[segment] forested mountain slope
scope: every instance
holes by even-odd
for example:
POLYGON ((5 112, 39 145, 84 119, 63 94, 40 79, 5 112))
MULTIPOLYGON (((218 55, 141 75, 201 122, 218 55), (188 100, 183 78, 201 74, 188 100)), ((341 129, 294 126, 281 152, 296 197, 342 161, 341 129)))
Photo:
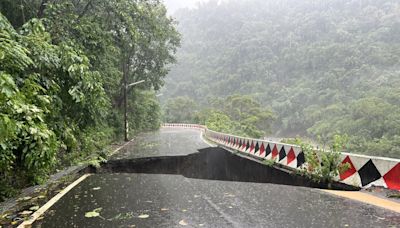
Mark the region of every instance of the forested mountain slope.
POLYGON ((353 152, 396 157, 400 157, 400 2, 396 0, 279 0, 234 0, 220 4, 213 2, 202 5, 199 9, 178 11, 175 16, 179 22, 179 29, 183 36, 182 47, 178 53, 178 63, 169 74, 164 92, 164 100, 180 96, 187 96, 198 104, 198 110, 210 107, 210 101, 236 94, 249 95, 265 107, 272 109, 277 118, 271 131, 272 135, 291 136, 295 135, 328 138, 337 133, 348 134, 350 138, 349 150, 353 152))

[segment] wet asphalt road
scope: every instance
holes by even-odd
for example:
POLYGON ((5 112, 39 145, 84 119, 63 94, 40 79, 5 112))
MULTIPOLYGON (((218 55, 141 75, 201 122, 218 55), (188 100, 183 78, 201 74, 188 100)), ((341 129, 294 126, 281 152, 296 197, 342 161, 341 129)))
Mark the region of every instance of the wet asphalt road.
MULTIPOLYGON (((214 227, 400 227, 400 215, 380 208, 333 196, 316 189, 272 184, 192 179, 177 175, 153 174, 97 174, 91 176, 72 190, 52 207, 46 214, 44 219, 35 223, 34 227, 214 227), (101 208, 100 217, 86 218, 84 213, 92 211, 97 208, 101 208), (149 218, 138 218, 141 215, 149 218)), ((155 133, 145 134, 136 139, 135 143, 113 157, 115 159, 145 157, 161 155, 182 155, 196 152, 200 148, 209 147, 199 138, 199 132, 194 130, 165 129, 155 133)))
POLYGON ((111 159, 124 159, 145 157, 160 156, 164 156, 185 155, 195 153, 201 148, 210 147, 201 139, 200 131, 192 129, 185 129, 187 130, 170 128, 168 129, 163 129, 159 132, 155 132, 147 133, 141 135, 135 138, 134 142, 128 145, 112 157, 111 159))

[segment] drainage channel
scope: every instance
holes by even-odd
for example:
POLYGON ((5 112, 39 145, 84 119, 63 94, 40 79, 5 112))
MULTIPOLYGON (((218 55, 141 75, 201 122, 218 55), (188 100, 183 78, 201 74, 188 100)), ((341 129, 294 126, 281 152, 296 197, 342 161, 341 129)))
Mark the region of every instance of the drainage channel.
POLYGON ((130 159, 112 160, 102 165, 98 168, 90 167, 88 171, 91 173, 131 173, 154 174, 166 174, 181 175, 188 178, 227 181, 243 182, 264 183, 270 183, 283 185, 300 186, 315 188, 352 191, 360 190, 360 188, 348 185, 338 182, 329 183, 325 182, 317 182, 306 176, 284 169, 278 167, 265 165, 260 162, 236 155, 222 148, 216 147, 211 147, 198 150, 200 152, 182 156, 170 156, 150 157, 130 159))

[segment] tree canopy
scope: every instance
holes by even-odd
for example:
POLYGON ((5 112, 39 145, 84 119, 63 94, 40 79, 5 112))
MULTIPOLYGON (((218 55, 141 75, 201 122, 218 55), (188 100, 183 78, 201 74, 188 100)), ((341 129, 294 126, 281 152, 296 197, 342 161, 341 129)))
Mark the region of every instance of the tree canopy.
POLYGON ((249 96, 245 96, 236 94, 226 98, 226 99, 215 98, 209 101, 211 107, 203 108, 197 105, 195 101, 188 97, 178 97, 168 100, 164 108, 165 112, 164 117, 165 121, 171 123, 197 123, 206 125, 209 129, 226 133, 237 134, 245 136, 259 138, 266 134, 271 128, 271 124, 276 117, 270 110, 262 107, 261 104, 254 100, 249 96))

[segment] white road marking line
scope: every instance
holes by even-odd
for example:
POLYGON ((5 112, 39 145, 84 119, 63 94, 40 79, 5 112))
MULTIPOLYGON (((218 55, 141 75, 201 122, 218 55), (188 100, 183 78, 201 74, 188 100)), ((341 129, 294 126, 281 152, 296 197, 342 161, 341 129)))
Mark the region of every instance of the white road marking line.
MULTIPOLYGON (((23 228, 30 227, 36 220, 38 218, 44 213, 59 200, 67 193, 77 185, 91 175, 92 174, 84 174, 79 178, 72 183, 61 191, 35 212, 31 215, 30 219, 25 221, 18 226, 17 228, 23 228)), ((135 139, 132 139, 112 152, 110 156, 114 154, 123 148, 128 144, 132 142, 135 139)))
POLYGON ((206 143, 207 144, 212 147, 216 147, 216 145, 211 143, 207 140, 205 140, 204 136, 203 138, 204 132, 205 131, 201 131, 200 137, 202 141, 206 143))
POLYGON ((45 204, 35 212, 32 215, 29 220, 27 220, 22 223, 17 227, 19 228, 23 228, 30 227, 36 220, 39 217, 45 212, 52 206, 67 193, 77 185, 91 175, 92 174, 85 174, 76 180, 68 186, 61 191, 45 204))

